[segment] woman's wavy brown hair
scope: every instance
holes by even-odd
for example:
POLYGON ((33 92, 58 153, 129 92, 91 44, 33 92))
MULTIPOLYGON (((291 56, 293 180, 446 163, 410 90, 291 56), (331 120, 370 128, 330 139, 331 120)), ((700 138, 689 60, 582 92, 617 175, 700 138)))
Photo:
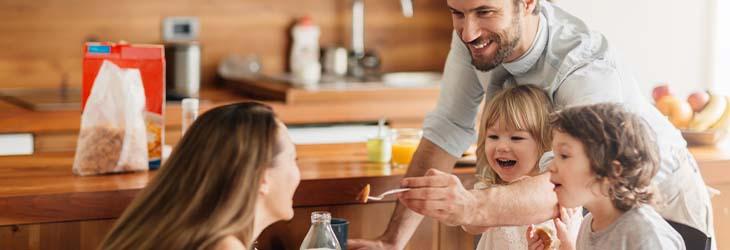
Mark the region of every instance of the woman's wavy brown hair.
POLYGON ((209 249, 226 236, 234 235, 246 246, 251 246, 256 202, 261 177, 265 169, 271 167, 272 158, 282 150, 277 140, 278 122, 271 108, 260 103, 246 102, 226 105, 209 110, 200 116, 187 131, 152 181, 137 196, 118 220, 101 245, 100 249, 120 250, 133 249, 209 249))
POLYGON ((607 181, 608 185, 607 194, 616 208, 622 211, 627 211, 642 203, 650 203, 652 199, 652 193, 649 188, 651 180, 656 173, 659 165, 658 146, 656 142, 655 133, 651 130, 643 119, 636 115, 626 111, 620 104, 604 103, 591 105, 573 107, 554 113, 551 117, 551 127, 576 139, 582 143, 590 163, 590 167, 598 182, 607 181))
POLYGON ((504 89, 499 92, 489 101, 485 103, 479 126, 479 131, 476 154, 477 158, 477 178, 487 184, 505 184, 489 165, 485 151, 486 133, 487 128, 491 127, 499 122, 509 130, 525 130, 537 141, 541 154, 550 150, 552 136, 549 124, 549 116, 552 110, 552 104, 547 94, 540 88, 530 85, 521 85, 504 89))

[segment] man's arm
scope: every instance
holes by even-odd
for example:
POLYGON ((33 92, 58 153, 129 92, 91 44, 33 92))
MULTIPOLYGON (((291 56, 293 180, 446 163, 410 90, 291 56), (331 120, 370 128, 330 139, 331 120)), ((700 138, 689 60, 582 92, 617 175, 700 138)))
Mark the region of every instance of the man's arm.
POLYGON ((557 198, 553 190, 554 186, 549 180, 549 173, 525 179, 509 185, 501 186, 480 190, 466 190, 456 176, 434 169, 429 169, 423 177, 414 177, 406 178, 401 181, 403 186, 411 188, 411 190, 398 194, 400 201, 408 208, 422 215, 428 216, 448 225, 459 225, 474 228, 538 223, 558 215, 557 198))
MULTIPOLYGON (((414 155, 406 175, 407 177, 423 176, 427 169, 434 168, 448 172, 452 170, 456 160, 468 147, 475 139, 474 123, 479 104, 483 98, 484 91, 474 71, 468 50, 454 31, 452 35, 451 49, 445 65, 438 103, 434 111, 428 114, 424 122, 424 137, 414 155)), ((401 204, 397 204, 394 213, 384 234, 375 241, 365 240, 353 240, 348 242, 348 246, 352 249, 389 249, 393 248, 400 249, 404 247, 422 219, 422 216, 412 212, 401 204)))
MULTIPOLYGON (((455 164, 457 159, 433 143, 426 139, 422 139, 415 153, 411 163, 406 173, 406 177, 423 176, 429 168, 435 168, 445 172, 451 172, 455 164)), ((383 240, 393 245, 398 249, 403 249, 424 217, 410 210, 398 202, 386 230, 382 237, 383 240)))
POLYGON ((471 219, 469 225, 486 227, 534 224, 543 222, 551 218, 558 216, 559 212, 557 205, 557 197, 554 191, 554 185, 550 181, 550 174, 546 173, 534 177, 525 179, 516 183, 480 190, 472 190, 471 192, 476 196, 477 204, 474 218, 471 219))
MULTIPOLYGON (((381 236, 374 240, 358 239, 352 239, 347 242, 350 249, 403 249, 406 245, 422 220, 422 216, 410 210, 398 202, 385 231, 381 236)), ((436 168, 445 171, 451 172, 457 159, 427 139, 423 138, 420 142, 411 162, 406 174, 407 177, 419 176, 423 176, 426 171, 431 168, 436 168)))

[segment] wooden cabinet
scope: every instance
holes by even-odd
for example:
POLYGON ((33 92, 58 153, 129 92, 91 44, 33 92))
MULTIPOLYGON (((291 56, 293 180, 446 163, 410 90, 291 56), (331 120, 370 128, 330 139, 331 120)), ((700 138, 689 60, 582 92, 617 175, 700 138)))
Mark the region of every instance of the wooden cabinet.
POLYGON ((106 234, 112 228, 115 219, 108 219, 106 220, 95 220, 68 222, 50 223, 0 226, 0 249, 21 250, 30 249, 57 250, 96 250, 106 234))
MULTIPOLYGON (((298 249, 310 226, 310 214, 314 211, 329 211, 333 218, 346 218, 349 222, 349 238, 374 238, 380 235, 386 227, 395 206, 394 202, 354 205, 295 208, 295 216, 291 221, 276 223, 263 232, 257 241, 260 249, 298 249)), ((473 241, 474 237, 463 232, 460 227, 451 227, 443 225, 427 218, 420 225, 406 248, 411 250, 464 249, 474 249, 473 241)))

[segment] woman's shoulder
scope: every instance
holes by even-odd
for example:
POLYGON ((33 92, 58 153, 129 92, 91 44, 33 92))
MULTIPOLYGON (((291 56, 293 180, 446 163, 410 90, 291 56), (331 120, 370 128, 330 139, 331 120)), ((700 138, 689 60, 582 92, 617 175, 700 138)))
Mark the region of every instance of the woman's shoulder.
POLYGON ((235 236, 229 235, 218 241, 212 249, 215 250, 244 250, 246 249, 242 242, 237 238, 235 236))

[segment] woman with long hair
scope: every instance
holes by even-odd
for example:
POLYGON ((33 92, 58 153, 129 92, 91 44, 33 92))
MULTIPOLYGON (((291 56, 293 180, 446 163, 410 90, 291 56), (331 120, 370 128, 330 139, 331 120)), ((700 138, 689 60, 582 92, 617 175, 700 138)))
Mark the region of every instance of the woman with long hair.
POLYGON ((154 178, 129 206, 102 243, 100 249, 244 249, 251 246, 254 239, 269 225, 280 220, 287 220, 293 217, 292 201, 294 192, 300 181, 299 171, 296 162, 295 148, 288 135, 286 127, 278 120, 270 107, 258 103, 246 102, 217 107, 204 113, 190 127, 154 178))

